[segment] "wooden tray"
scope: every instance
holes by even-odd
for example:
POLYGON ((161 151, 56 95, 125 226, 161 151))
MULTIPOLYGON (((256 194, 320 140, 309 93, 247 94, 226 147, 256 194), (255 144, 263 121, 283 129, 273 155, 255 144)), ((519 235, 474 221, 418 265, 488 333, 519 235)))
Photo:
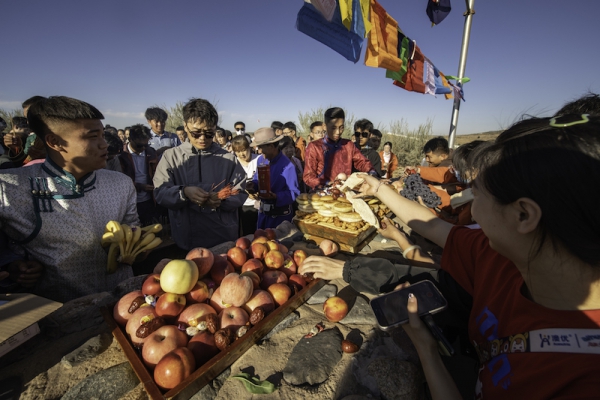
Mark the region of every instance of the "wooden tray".
POLYGON ((321 240, 326 239, 332 240, 340 245, 340 249, 355 254, 359 252, 375 235, 377 230, 374 226, 370 226, 365 230, 360 231, 358 234, 354 234, 349 231, 345 231, 334 229, 318 224, 311 224, 295 218, 293 221, 300 231, 309 239, 313 239, 319 243, 321 240))
POLYGON ((190 398, 232 364, 259 340, 274 328, 280 322, 302 304, 325 284, 323 280, 317 279, 308 283, 306 287, 292 297, 284 304, 273 311, 258 324, 250 329, 242 339, 237 340, 230 346, 203 365, 179 385, 165 393, 155 384, 151 374, 144 365, 139 352, 134 349, 126 334, 113 318, 113 307, 104 307, 100 310, 105 320, 124 352, 136 374, 142 383, 150 398, 154 400, 170 399, 185 400, 190 398))

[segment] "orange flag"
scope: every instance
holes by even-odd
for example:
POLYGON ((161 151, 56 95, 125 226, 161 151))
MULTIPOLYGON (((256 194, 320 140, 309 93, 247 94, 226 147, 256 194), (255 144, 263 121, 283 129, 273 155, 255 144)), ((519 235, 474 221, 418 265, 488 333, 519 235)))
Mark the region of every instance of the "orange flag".
POLYGON ((371 7, 370 20, 372 27, 369 36, 368 44, 365 56, 365 66, 384 68, 393 71, 399 71, 402 65, 402 61, 398 56, 398 24, 376 0, 371 0, 371 7))

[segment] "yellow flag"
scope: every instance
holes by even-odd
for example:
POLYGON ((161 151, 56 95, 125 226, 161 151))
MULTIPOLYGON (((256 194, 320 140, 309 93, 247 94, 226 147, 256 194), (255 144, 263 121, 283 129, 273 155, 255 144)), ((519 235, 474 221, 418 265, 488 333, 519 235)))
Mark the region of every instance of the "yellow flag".
POLYGON ((372 26, 370 20, 370 11, 371 9, 370 4, 370 0, 360 0, 360 3, 362 14, 365 30, 365 39, 371 30, 372 26))
POLYGON ((349 31, 351 28, 353 15, 352 14, 352 5, 353 1, 359 1, 357 0, 339 0, 339 2, 341 18, 343 24, 349 31))

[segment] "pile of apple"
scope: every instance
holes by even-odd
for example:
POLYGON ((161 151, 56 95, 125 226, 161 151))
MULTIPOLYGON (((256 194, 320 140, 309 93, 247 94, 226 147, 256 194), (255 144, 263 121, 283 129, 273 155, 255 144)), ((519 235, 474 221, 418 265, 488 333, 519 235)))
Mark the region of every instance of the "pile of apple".
POLYGON ((113 310, 114 320, 124 328, 133 345, 141 351, 142 360, 153 374, 156 384, 165 391, 174 388, 195 370, 242 336, 254 325, 304 287, 310 279, 295 272, 308 255, 301 249, 290 255, 287 248, 276 241, 274 229, 256 231, 252 242, 246 238, 237 239, 236 246, 219 256, 204 248, 195 248, 188 253, 185 260, 162 260, 144 282, 141 289, 127 294, 118 301, 113 310))

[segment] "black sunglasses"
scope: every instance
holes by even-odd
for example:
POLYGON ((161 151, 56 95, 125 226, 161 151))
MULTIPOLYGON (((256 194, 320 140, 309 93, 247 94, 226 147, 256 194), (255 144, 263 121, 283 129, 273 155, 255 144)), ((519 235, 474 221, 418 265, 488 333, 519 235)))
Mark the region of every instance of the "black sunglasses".
POLYGON ((213 139, 215 135, 216 134, 212 131, 203 131, 201 132, 190 132, 188 133, 196 139, 197 139, 203 136, 207 139, 213 139))
POLYGON ((370 133, 368 132, 355 132, 354 135, 357 136, 362 136, 364 138, 368 138, 370 135, 370 133))

